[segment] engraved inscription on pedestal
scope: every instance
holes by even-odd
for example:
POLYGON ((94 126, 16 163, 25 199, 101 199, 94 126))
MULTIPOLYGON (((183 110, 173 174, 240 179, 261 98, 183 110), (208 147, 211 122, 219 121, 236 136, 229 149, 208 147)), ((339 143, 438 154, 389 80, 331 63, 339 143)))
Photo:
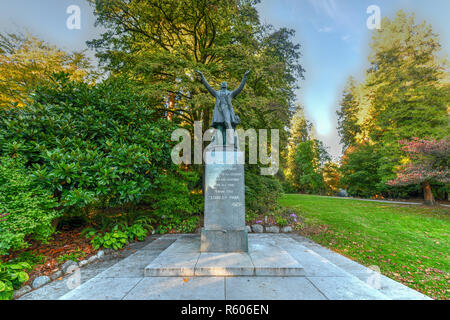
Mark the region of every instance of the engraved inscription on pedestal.
POLYGON ((206 151, 205 190, 205 205, 204 228, 202 232, 202 240, 201 251, 214 252, 234 252, 247 251, 247 235, 245 226, 244 167, 241 161, 243 156, 242 152, 228 150, 226 151, 206 151))

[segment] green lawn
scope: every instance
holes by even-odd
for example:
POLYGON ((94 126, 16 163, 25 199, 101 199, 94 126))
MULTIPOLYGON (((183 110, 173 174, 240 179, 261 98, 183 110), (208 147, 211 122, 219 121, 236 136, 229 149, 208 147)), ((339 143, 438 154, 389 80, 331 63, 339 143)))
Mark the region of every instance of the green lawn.
POLYGON ((375 265, 379 266, 383 274, 425 294, 436 299, 450 299, 449 254, 450 212, 449 208, 430 208, 422 206, 400 205, 306 195, 290 194, 285 196, 280 200, 280 204, 295 209, 305 222, 300 233, 327 247, 348 257, 366 266, 375 265))

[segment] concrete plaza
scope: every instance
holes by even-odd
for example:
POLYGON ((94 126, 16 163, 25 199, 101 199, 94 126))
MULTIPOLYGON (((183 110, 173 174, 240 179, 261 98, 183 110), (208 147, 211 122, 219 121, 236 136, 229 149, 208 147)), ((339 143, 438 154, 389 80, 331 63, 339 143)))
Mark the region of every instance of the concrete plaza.
POLYGON ((46 285, 19 298, 19 299, 106 300, 243 300, 387 300, 396 299, 421 300, 430 298, 372 270, 300 236, 293 234, 260 234, 250 233, 249 238, 249 253, 200 253, 200 235, 166 235, 160 237, 123 259, 104 265, 99 263, 86 269, 81 267, 82 284, 71 290, 68 285, 71 275, 46 285))

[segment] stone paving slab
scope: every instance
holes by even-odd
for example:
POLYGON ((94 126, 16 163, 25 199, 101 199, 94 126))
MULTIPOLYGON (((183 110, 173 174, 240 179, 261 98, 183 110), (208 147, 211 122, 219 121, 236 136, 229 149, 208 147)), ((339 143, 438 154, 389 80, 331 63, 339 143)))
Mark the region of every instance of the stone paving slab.
POLYGON ((229 300, 326 300, 327 298, 304 277, 230 277, 225 279, 226 287, 226 299, 229 300))
POLYGON ((269 244, 259 243, 251 241, 249 244, 249 255, 254 266, 256 276, 300 276, 305 275, 304 267, 286 251, 275 245, 269 244))
POLYGON ((254 276, 255 268, 250 257, 247 253, 201 253, 195 268, 195 275, 198 276, 254 276))
POLYGON ((356 275, 360 280, 366 283, 370 281, 378 291, 391 298, 395 300, 434 300, 429 297, 400 283, 385 276, 380 274, 375 274, 375 272, 367 272, 363 274, 356 275))
POLYGON ((144 271, 145 267, 154 261, 161 253, 161 251, 153 250, 142 250, 137 252, 122 260, 98 275, 99 277, 106 278, 123 278, 121 277, 130 278, 141 278, 145 276, 144 271))
POLYGON ((161 251, 166 249, 173 243, 177 240, 177 238, 167 237, 165 236, 155 240, 149 244, 143 247, 141 250, 161 250, 161 251))
POLYGON ((337 277, 340 276, 342 277, 349 276, 349 274, 312 250, 299 250, 297 251, 291 249, 288 251, 293 258, 299 261, 301 261, 302 265, 306 266, 304 269, 304 275, 307 276, 337 277))
POLYGON ((140 281, 139 284, 124 297, 125 300, 225 300, 225 283, 223 277, 195 277, 191 278, 179 277, 148 277, 140 281))
POLYGON ((143 278, 107 278, 95 277, 84 284, 71 291, 60 298, 60 300, 122 300, 143 278))
POLYGON ((169 251, 169 253, 163 252, 151 263, 145 268, 145 276, 149 277, 168 276, 194 276, 195 272, 195 267, 199 258, 200 254, 188 252, 171 254, 169 251))
POLYGON ((249 241, 249 253, 212 253, 200 252, 200 237, 180 237, 174 242, 159 256, 149 265, 145 269, 145 276, 260 276, 301 276, 305 274, 303 266, 286 251, 281 248, 282 245, 291 246, 296 244, 294 239, 280 235, 276 237, 252 237, 249 241))
POLYGON ((307 277, 317 289, 318 288, 329 300, 391 300, 389 297, 381 293, 375 289, 367 285, 354 276, 348 277, 307 277))

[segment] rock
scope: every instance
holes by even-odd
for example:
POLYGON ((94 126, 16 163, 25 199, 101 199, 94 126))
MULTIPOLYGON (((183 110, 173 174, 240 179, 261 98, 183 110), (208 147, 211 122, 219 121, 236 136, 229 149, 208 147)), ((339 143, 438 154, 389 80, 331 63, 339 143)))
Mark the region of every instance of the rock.
POLYGON ((292 232, 293 231, 292 227, 288 226, 286 226, 282 228, 281 231, 281 232, 286 233, 292 232))
POLYGON ((250 226, 246 226, 246 229, 249 234, 250 232, 251 234, 252 230, 250 226))
POLYGON ((71 266, 77 266, 79 265, 75 262, 71 260, 66 261, 64 264, 63 264, 61 269, 64 275, 65 274, 69 272, 72 272, 70 271, 74 268, 71 266), (73 268, 70 268, 71 267, 73 268))
POLYGON ((98 259, 97 255, 93 255, 95 256, 91 256, 87 261, 89 264, 94 262, 98 259))
POLYGON ((264 231, 264 229, 262 225, 258 224, 255 224, 251 226, 252 231, 256 233, 263 233, 264 231))
POLYGON ((53 281, 63 276, 63 272, 60 270, 57 271, 50 276, 51 280, 53 281))
POLYGON ((35 278, 32 283, 32 287, 35 289, 40 287, 50 282, 52 280, 47 276, 38 276, 40 277, 35 278))
POLYGON ((31 291, 33 289, 28 285, 26 285, 17 290, 14 290, 13 295, 13 299, 14 299, 23 295, 31 291))
POLYGON ((105 255, 105 252, 102 250, 101 250, 97 252, 97 255, 98 259, 102 259, 105 255))
POLYGON ((79 262, 78 265, 79 267, 83 267, 88 264, 88 260, 83 260, 79 262))
POLYGON ((280 231, 279 227, 277 226, 268 226, 270 227, 266 227, 266 232, 271 233, 279 233, 280 231))
POLYGON ((339 191, 337 195, 337 196, 342 197, 348 197, 348 195, 347 191, 343 189, 339 189, 339 191))

